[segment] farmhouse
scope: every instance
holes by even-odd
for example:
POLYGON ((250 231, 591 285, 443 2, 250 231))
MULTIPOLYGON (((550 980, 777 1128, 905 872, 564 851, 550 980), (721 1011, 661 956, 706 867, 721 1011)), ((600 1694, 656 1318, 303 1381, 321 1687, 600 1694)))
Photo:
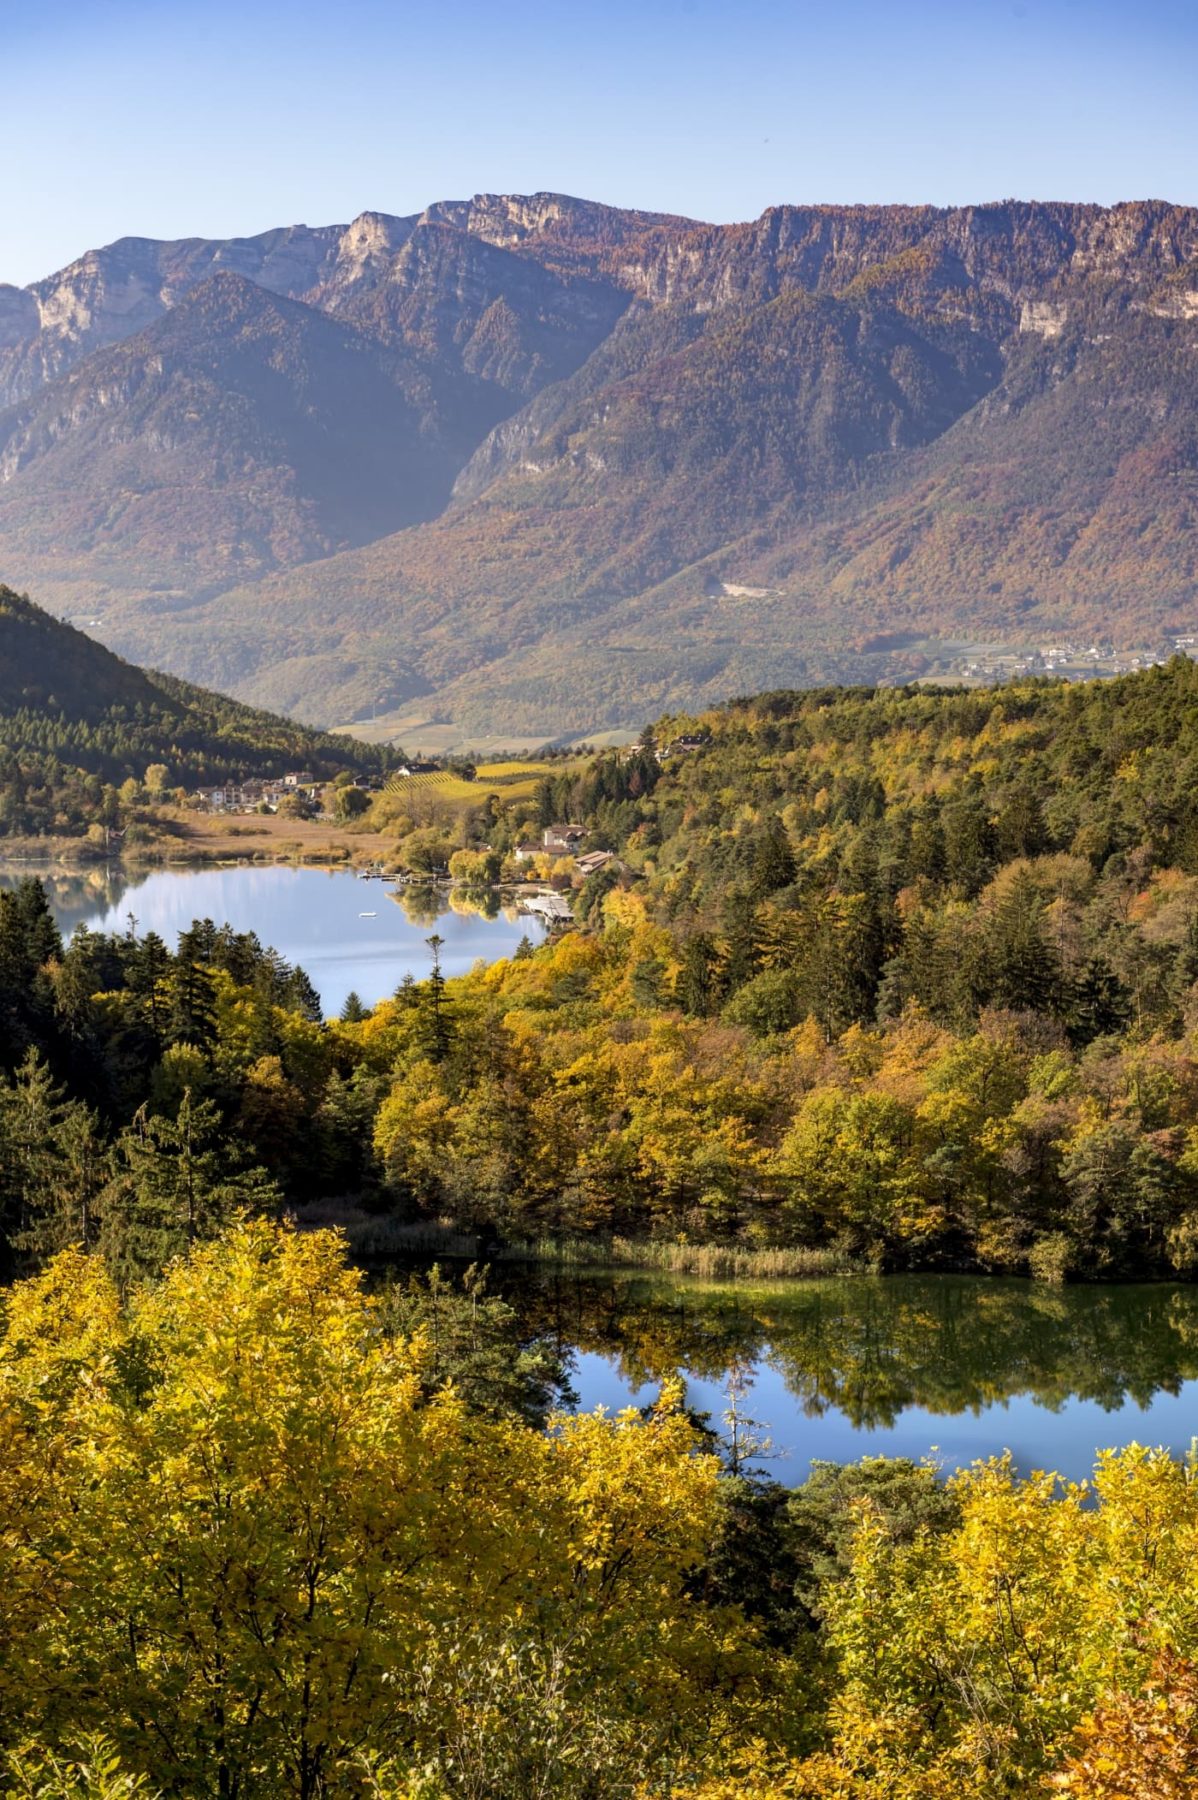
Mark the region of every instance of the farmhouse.
POLYGON ((604 850, 597 850, 578 857, 575 865, 577 873, 585 878, 609 866, 613 866, 620 871, 627 866, 611 852, 604 850))
POLYGON ((709 740, 708 733, 691 733, 682 735, 670 741, 660 753, 661 760, 682 754, 688 754, 704 748, 709 740))
POLYGON ((562 824, 546 827, 543 832, 542 852, 555 856, 572 856, 586 837, 585 827, 577 824, 562 824))

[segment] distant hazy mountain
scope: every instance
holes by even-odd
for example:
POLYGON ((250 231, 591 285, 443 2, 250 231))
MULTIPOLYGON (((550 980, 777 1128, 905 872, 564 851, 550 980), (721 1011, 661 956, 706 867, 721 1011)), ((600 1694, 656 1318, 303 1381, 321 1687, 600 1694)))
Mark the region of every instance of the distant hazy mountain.
POLYGON ((222 242, 125 240, 28 289, 0 293, 0 574, 81 615, 121 650, 325 723, 408 703, 479 730, 562 733, 638 721, 658 708, 784 682, 904 671, 927 639, 1097 634, 1131 646, 1198 627, 1198 212, 1150 202, 1106 208, 1015 203, 962 209, 777 207, 752 224, 720 227, 540 194, 439 204, 416 218, 367 213, 351 225, 222 242))

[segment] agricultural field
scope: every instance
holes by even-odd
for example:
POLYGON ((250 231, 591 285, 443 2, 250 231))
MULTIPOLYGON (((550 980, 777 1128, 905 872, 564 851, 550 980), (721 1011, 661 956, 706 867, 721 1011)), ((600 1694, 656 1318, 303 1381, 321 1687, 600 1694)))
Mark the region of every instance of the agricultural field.
POLYGON ((480 804, 490 792, 496 794, 506 803, 528 800, 534 796, 538 783, 548 775, 561 775, 582 766, 588 759, 542 761, 533 759, 510 758, 476 765, 476 777, 472 781, 451 770, 393 776, 387 785, 386 792, 398 796, 409 795, 423 802, 437 801, 454 810, 464 810, 480 804))

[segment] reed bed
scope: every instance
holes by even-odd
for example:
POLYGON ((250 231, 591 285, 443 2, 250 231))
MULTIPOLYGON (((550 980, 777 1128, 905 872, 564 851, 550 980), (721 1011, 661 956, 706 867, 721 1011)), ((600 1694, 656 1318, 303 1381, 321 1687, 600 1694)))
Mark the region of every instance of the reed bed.
POLYGON ((803 1248, 767 1248, 575 1235, 497 1242, 439 1220, 403 1221, 333 1202, 301 1208, 296 1221, 303 1227, 335 1227, 343 1232, 352 1252, 363 1260, 429 1262, 440 1258, 451 1262, 540 1263, 592 1268, 619 1267, 713 1279, 792 1279, 866 1272, 866 1266, 835 1250, 803 1248))
POLYGON ((520 1260, 595 1267, 620 1266, 716 1279, 791 1279, 863 1272, 863 1265, 835 1250, 804 1248, 754 1248, 684 1243, 661 1240, 634 1240, 621 1237, 598 1239, 569 1237, 541 1238, 523 1245, 506 1245, 494 1256, 494 1260, 520 1260))

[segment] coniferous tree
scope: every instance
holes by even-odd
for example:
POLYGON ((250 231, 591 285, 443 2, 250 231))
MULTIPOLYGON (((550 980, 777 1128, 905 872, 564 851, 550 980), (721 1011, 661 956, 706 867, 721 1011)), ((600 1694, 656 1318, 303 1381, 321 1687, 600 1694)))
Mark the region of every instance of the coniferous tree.
POLYGON ((697 1017, 706 1017, 716 1010, 719 994, 719 972, 718 953, 713 940, 708 934, 700 932, 690 936, 683 949, 682 963, 677 980, 677 994, 679 1002, 686 1012, 697 1017))
POLYGON ((434 932, 426 941, 432 957, 432 971, 420 989, 420 1007, 423 1048, 430 1061, 436 1064, 443 1063, 448 1056, 453 1038, 453 1023, 450 1006, 446 996, 446 983, 441 964, 441 951, 444 946, 444 939, 434 932))
POLYGON ((110 1150, 95 1114, 77 1102, 64 1105, 54 1126, 46 1171, 48 1180, 31 1195, 26 1207, 24 1229, 14 1234, 13 1243, 28 1258, 39 1264, 73 1245, 89 1251, 97 1246, 101 1232, 103 1196, 111 1175, 110 1150))
POLYGON ((990 993, 992 1004, 1017 1009, 1052 1011, 1061 1006, 1065 992, 1060 960, 1044 928, 1044 904, 1034 880, 1025 872, 1019 872, 995 911, 987 938, 992 968, 990 993))
POLYGON ((65 1109, 64 1092, 54 1081, 49 1067, 36 1049, 29 1050, 11 1082, 0 1083, 0 1198, 4 1236, 10 1244, 22 1247, 39 1207, 56 1190, 59 1171, 57 1138, 65 1109))
POLYGON ((103 1198, 104 1247, 112 1263, 126 1274, 155 1272, 193 1243, 214 1236, 242 1211, 275 1212, 281 1201, 279 1190, 262 1169, 240 1167, 229 1151, 227 1134, 217 1108, 210 1101, 196 1100, 186 1091, 175 1118, 152 1114, 144 1106, 114 1144, 114 1172, 103 1198))
POLYGON ((206 1054, 210 1053, 215 1043, 216 1031, 215 1000, 212 975, 209 969, 186 953, 181 940, 180 949, 171 967, 167 982, 168 1012, 166 1022, 166 1041, 173 1045, 188 1044, 206 1054))
POLYGON ((753 892, 758 895, 766 895, 790 886, 795 880, 797 868, 788 836, 780 818, 775 815, 769 821, 757 841, 752 859, 751 884, 753 892))

